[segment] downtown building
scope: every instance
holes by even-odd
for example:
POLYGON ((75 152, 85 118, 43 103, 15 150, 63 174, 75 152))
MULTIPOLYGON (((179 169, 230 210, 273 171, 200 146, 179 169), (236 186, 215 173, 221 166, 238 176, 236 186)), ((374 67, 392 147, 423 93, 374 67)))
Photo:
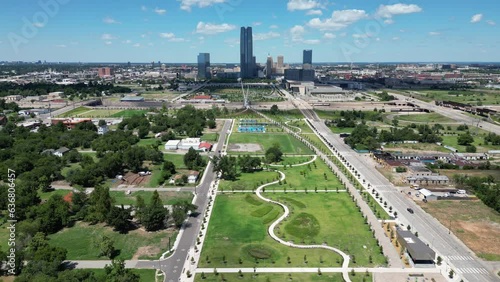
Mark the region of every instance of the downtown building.
POLYGON ((197 78, 201 80, 211 79, 210 66, 210 54, 208 53, 200 53, 197 60, 198 64, 198 73, 197 78))
POLYGON ((240 67, 241 71, 240 76, 242 78, 253 78, 257 76, 256 59, 253 55, 253 42, 252 27, 241 27, 240 42, 240 67))

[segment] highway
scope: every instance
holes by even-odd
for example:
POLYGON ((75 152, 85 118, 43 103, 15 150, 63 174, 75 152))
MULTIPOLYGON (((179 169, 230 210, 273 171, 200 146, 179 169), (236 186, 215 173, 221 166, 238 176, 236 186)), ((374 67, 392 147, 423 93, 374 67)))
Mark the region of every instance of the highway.
MULTIPOLYGON (((365 188, 370 189, 374 189, 379 192, 382 196, 398 213, 398 222, 412 227, 412 231, 418 231, 421 239, 426 242, 443 258, 444 262, 449 264, 455 272, 468 281, 473 282, 498 281, 496 277, 487 270, 480 260, 476 258, 471 250, 452 234, 450 234, 449 230, 434 218, 425 212, 415 203, 403 194, 372 166, 368 165, 359 154, 354 151, 337 135, 332 133, 330 130, 316 114, 311 106, 305 101, 295 98, 286 91, 282 89, 281 90, 304 115, 316 130, 316 134, 324 137, 330 144, 331 149, 358 178, 365 188), (413 214, 407 213, 407 208, 411 208, 416 212, 413 214)), ((443 113, 442 108, 439 108, 439 112, 443 113)))
MULTIPOLYGON (((192 253, 192 249, 196 244, 196 239, 201 227, 202 220, 208 204, 208 193, 210 185, 215 179, 215 173, 213 173, 213 165, 211 161, 206 170, 206 174, 197 189, 196 199, 194 204, 198 206, 198 210, 196 212, 200 215, 190 217, 183 227, 184 231, 180 235, 179 243, 173 254, 165 260, 155 261, 139 261, 136 266, 136 268, 152 268, 161 269, 165 274, 165 281, 171 282, 180 281, 180 278, 183 273, 183 268, 190 252, 192 253)), ((226 120, 219 137, 219 141, 213 150, 214 154, 218 154, 217 152, 222 149, 227 133, 231 126, 231 121, 226 120)))
POLYGON ((389 93, 398 99, 402 101, 407 101, 412 103, 422 108, 430 110, 457 121, 465 124, 474 126, 479 127, 487 131, 500 135, 500 126, 482 120, 482 117, 478 116, 477 118, 468 115, 459 110, 454 109, 435 105, 434 103, 430 103, 426 102, 399 94, 393 93, 389 93))

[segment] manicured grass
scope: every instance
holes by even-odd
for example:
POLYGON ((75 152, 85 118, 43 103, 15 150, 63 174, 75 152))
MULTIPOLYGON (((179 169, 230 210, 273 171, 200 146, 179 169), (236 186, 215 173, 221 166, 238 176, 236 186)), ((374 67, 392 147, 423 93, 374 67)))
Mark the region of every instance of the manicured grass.
MULTIPOLYGON (((62 247, 68 250, 67 259, 72 260, 85 260, 108 259, 105 257, 99 257, 97 249, 93 247, 93 239, 98 236, 105 235, 111 238, 114 242, 114 246, 120 252, 117 258, 126 259, 131 259, 136 252, 140 247, 151 246, 155 251, 149 254, 158 256, 168 248, 168 237, 173 236, 171 231, 162 231, 151 233, 140 230, 131 231, 127 234, 121 234, 112 230, 110 227, 106 227, 101 224, 91 226, 86 223, 77 222, 76 225, 70 228, 66 228, 59 232, 48 236, 50 240, 50 244, 54 246, 62 247)), ((175 237, 171 237, 171 242, 175 241, 175 237)))
POLYGON ((136 115, 142 115, 147 113, 149 111, 145 110, 125 110, 121 111, 110 116, 113 117, 130 117, 136 115))
POLYGON ((283 160, 279 163, 275 163, 278 165, 286 165, 286 166, 290 165, 294 165, 304 163, 312 160, 313 157, 311 156, 306 156, 302 157, 284 157, 283 160))
POLYGON ((410 114, 396 115, 397 119, 403 121, 414 122, 418 122, 439 123, 451 123, 455 122, 454 120, 437 113, 428 113, 424 114, 410 114))
MULTIPOLYGON (((342 273, 322 273, 321 275, 310 273, 290 273, 292 274, 284 273, 258 273, 255 277, 253 273, 243 273, 243 277, 236 273, 232 274, 220 273, 217 275, 213 273, 204 273, 205 279, 201 279, 201 274, 197 274, 195 277, 195 282, 200 282, 204 281, 209 282, 232 281, 251 282, 265 282, 269 281, 278 282, 284 281, 307 282, 343 282, 342 273)), ((363 273, 357 273, 356 276, 351 276, 351 281, 355 282, 368 281, 372 281, 371 273, 367 276, 363 273)))
POLYGON ((81 165, 78 163, 73 163, 71 164, 70 164, 66 166, 61 169, 61 174, 63 177, 67 177, 67 174, 70 170, 78 168, 81 168, 81 165))
MULTIPOLYGON (((129 195, 126 195, 124 192, 112 191, 110 193, 115 200, 116 205, 136 205, 136 197, 139 195, 144 199, 147 204, 149 203, 154 191, 139 191, 133 192, 129 195)), ((158 193, 164 205, 172 205, 178 202, 183 200, 192 201, 193 195, 191 192, 168 192, 160 191, 158 193)))
POLYGON ((44 201, 48 200, 48 199, 54 195, 59 195, 64 197, 66 195, 71 192, 73 191, 69 190, 55 190, 47 192, 41 192, 41 190, 37 190, 37 193, 41 200, 44 201))
POLYGON ((371 196, 368 192, 365 191, 361 193, 365 200, 368 205, 372 211, 373 213, 378 219, 387 220, 391 218, 387 212, 382 208, 383 203, 380 203, 380 201, 371 196))
POLYGON ((82 155, 87 155, 92 157, 94 161, 97 161, 98 159, 95 152, 80 152, 81 155, 84 156, 82 155))
POLYGON ((418 91, 427 97, 425 98, 431 99, 435 101, 450 101, 469 104, 476 106, 480 101, 484 105, 492 105, 500 103, 500 96, 498 91, 484 91, 484 92, 480 90, 476 91, 470 91, 466 90, 460 91, 436 90, 428 90, 424 91, 418 91))
MULTIPOLYGON (((140 282, 150 282, 155 281, 155 278, 156 270, 152 269, 131 269, 132 272, 140 276, 140 282)), ((106 273, 104 269, 88 269, 91 270, 96 276, 105 278, 106 273)))
POLYGON ((254 201, 260 201, 254 194, 219 194, 216 199, 201 257, 198 267, 252 267, 256 265, 260 267, 293 267, 312 266, 316 267, 339 266, 342 262, 342 258, 334 252, 318 249, 310 249, 306 250, 287 247, 276 242, 267 233, 268 223, 262 223, 274 210, 282 215, 282 210, 276 205, 262 202, 259 206, 254 205, 254 201), (261 209, 266 206, 271 206, 273 210, 263 217, 257 217, 250 215, 253 211, 261 209), (247 200, 249 195, 254 200, 247 200), (286 262, 288 256, 291 263, 286 262), (305 255, 308 263, 304 262, 305 255), (224 263, 224 256, 227 262, 224 263))
POLYGON ((140 141, 136 144, 139 146, 151 148, 152 145, 156 145, 159 140, 160 142, 160 144, 159 146, 160 150, 164 148, 164 142, 161 142, 162 141, 158 138, 150 137, 144 139, 140 139, 140 141))
POLYGON ((356 263, 351 262, 350 267, 373 266, 379 266, 384 265, 385 259, 376 243, 368 226, 364 221, 362 214, 358 210, 347 193, 339 193, 331 192, 329 193, 309 193, 305 196, 304 193, 296 193, 279 194, 267 193, 265 196, 283 203, 293 210, 293 214, 277 229, 282 239, 300 244, 300 243, 311 244, 320 244, 325 243, 340 249, 351 255, 355 255, 356 263), (371 254, 374 263, 368 262, 371 254))
POLYGON ((312 151, 308 148, 302 143, 290 135, 282 133, 273 133, 275 134, 263 133, 258 134, 250 133, 233 133, 230 138, 229 143, 232 144, 246 144, 250 143, 255 144, 261 144, 262 150, 255 152, 248 152, 251 153, 265 153, 266 150, 271 147, 275 144, 279 144, 281 149, 283 153, 288 154, 312 154, 312 151))
POLYGON ((290 126, 295 130, 295 126, 296 127, 301 129, 301 133, 313 133, 313 131, 310 127, 306 121, 302 120, 296 120, 288 123, 286 123, 290 126))
POLYGON ((333 126, 329 127, 332 132, 333 133, 337 134, 344 133, 353 133, 351 132, 355 129, 353 128, 341 128, 333 126))
POLYGON ((219 137, 219 134, 217 133, 204 133, 202 137, 201 138, 202 141, 215 142, 217 142, 219 137))
MULTIPOLYGON (((58 116, 59 117, 63 118, 70 117, 74 117, 80 114, 91 110, 90 108, 84 107, 78 107, 76 108, 71 110, 63 114, 58 116)), ((71 106, 71 102, 69 102, 70 104, 71 106)))
POLYGON ((316 134, 302 134, 302 137, 309 141, 311 144, 320 150, 321 150, 325 152, 330 152, 329 148, 324 144, 316 134))
POLYGON ((219 191, 228 192, 232 191, 233 189, 237 191, 244 190, 252 190, 263 184, 277 180, 278 174, 273 171, 259 171, 252 173, 242 173, 238 176, 238 180, 234 181, 229 181, 223 180, 220 182, 219 191))
MULTIPOLYGON (((173 162, 177 170, 178 169, 187 169, 184 163, 184 154, 174 154, 164 153, 164 160, 167 161, 173 162)), ((208 157, 206 156, 202 156, 203 159, 208 162, 208 157)))
MULTIPOLYGON (((465 153, 466 151, 466 146, 458 145, 458 137, 460 136, 442 136, 443 140, 441 144, 450 146, 456 149, 460 152, 465 153)), ((484 137, 482 136, 473 136, 474 140, 473 145, 477 148, 477 152, 486 152, 490 150, 493 150, 498 149, 498 146, 490 145, 484 145, 484 137)), ((464 133, 459 133, 462 134, 464 133)))

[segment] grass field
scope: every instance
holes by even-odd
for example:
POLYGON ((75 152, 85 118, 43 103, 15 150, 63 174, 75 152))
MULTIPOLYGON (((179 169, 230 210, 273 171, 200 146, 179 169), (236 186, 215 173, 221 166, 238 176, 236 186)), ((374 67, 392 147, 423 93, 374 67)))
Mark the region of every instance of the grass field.
POLYGON ((131 117, 135 115, 142 115, 147 113, 149 111, 145 110, 124 110, 117 113, 111 115, 111 117, 131 117))
MULTIPOLYGON (((131 269, 132 272, 140 276, 140 282, 150 282, 155 281, 155 274, 156 270, 150 269, 131 269)), ((103 269, 88 269, 91 270, 96 276, 105 278, 105 270, 103 269)), ((100 280, 103 281, 105 280, 100 280)))
MULTIPOLYGON (((304 282, 343 282, 342 273, 321 273, 321 275, 317 274, 297 273, 290 274, 284 273, 271 274, 267 273, 262 273, 255 275, 252 273, 243 273, 242 277, 237 274, 225 274, 219 273, 217 276, 213 273, 204 273, 205 279, 202 279, 201 274, 197 274, 195 278, 196 282, 204 281, 209 282, 235 281, 248 282, 266 282, 270 281, 283 282, 287 281, 304 282)), ((349 275, 352 282, 372 281, 371 273, 367 275, 364 273, 358 273, 354 276, 349 275)))
POLYGON ((70 117, 74 117, 80 114, 91 110, 90 108, 84 107, 78 107, 76 108, 71 110, 63 114, 58 116, 59 117, 63 118, 70 117))
POLYGON ((262 202, 254 194, 243 194, 221 194, 217 196, 200 260, 199 267, 251 267, 255 266, 264 267, 299 267, 306 266, 315 267, 340 266, 343 259, 334 252, 318 249, 312 249, 306 250, 290 248, 280 244, 269 237, 267 233, 267 226, 283 212, 278 206, 262 202), (307 264, 304 260, 305 255, 307 259, 307 264), (263 209, 267 209, 265 216, 263 209))
POLYGON ((302 120, 296 120, 288 123, 287 124, 292 127, 293 130, 295 130, 295 127, 301 129, 301 133, 313 133, 313 131, 309 126, 306 121, 302 120))
POLYGON ((480 91, 459 91, 437 90, 418 91, 421 93, 427 98, 436 101, 450 101, 464 103, 473 105, 477 105, 479 101, 482 105, 489 105, 500 104, 500 92, 480 91))
POLYGON ((215 142, 217 142, 219 137, 219 134, 217 133, 204 133, 202 137, 201 138, 202 141, 215 142))
POLYGON ((284 157, 283 160, 277 165, 283 165, 287 166, 290 165, 294 165, 304 163, 312 160, 314 158, 311 156, 305 156, 301 157, 284 157))
MULTIPOLYGON (((458 145, 458 136, 442 136, 443 140, 441 144, 450 146, 456 149, 460 152, 465 153, 466 151, 466 146, 458 145)), ((493 150, 498 149, 498 146, 490 145, 484 145, 484 137, 482 136, 472 136, 474 137, 474 141, 472 144, 477 148, 477 152, 486 152, 490 150, 493 150)))
POLYGON ((163 231, 151 233, 140 230, 131 231, 127 234, 122 234, 112 231, 112 229, 99 224, 91 226, 86 223, 77 222, 76 225, 70 228, 66 228, 59 232, 48 236, 51 245, 55 246, 62 247, 68 250, 67 259, 72 260, 87 260, 106 259, 108 258, 98 256, 98 250, 93 247, 93 239, 100 235, 105 235, 111 238, 114 242, 115 249, 119 251, 117 258, 126 259, 132 259, 136 253, 139 257, 146 256, 158 256, 168 248, 168 237, 172 236, 171 241, 176 241, 173 232, 163 230, 163 231), (147 247, 148 251, 139 252, 141 247, 147 247))
POLYGON ((351 255, 355 256, 357 262, 349 266, 379 266, 384 265, 385 259, 378 247, 367 224, 365 224, 362 214, 358 210, 347 193, 333 193, 308 193, 307 195, 290 193, 284 194, 277 194, 267 193, 266 197, 276 200, 292 208, 293 213, 288 220, 283 223, 279 229, 281 238, 288 241, 292 241, 296 243, 315 244, 326 244, 340 249, 351 255), (370 254, 372 257, 373 263, 368 262, 370 254))
POLYGON ((164 142, 161 142, 161 139, 152 137, 146 137, 148 138, 140 139, 140 140, 137 144, 138 146, 151 148, 152 145, 156 145, 159 141, 160 142, 158 147, 160 150, 164 148, 164 142))
POLYGON ((276 180, 277 176, 277 172, 263 171, 251 173, 243 173, 239 176, 237 181, 229 181, 223 180, 220 182, 219 191, 223 191, 228 192, 232 191, 233 189, 237 191, 244 190, 252 190, 257 188, 257 186, 276 180))
POLYGON ((284 154, 312 154, 312 151, 308 148, 301 142, 290 135, 285 133, 281 134, 279 133, 271 134, 263 133, 265 134, 243 133, 233 133, 230 138, 229 144, 246 144, 250 143, 257 144, 261 144, 263 150, 254 153, 265 153, 266 150, 271 147, 275 144, 279 144, 281 149, 284 154))
POLYGON ((433 123, 442 123, 440 124, 447 123, 452 123, 456 122, 454 120, 436 113, 427 113, 425 114, 412 114, 394 115, 396 116, 398 120, 403 121, 413 122, 426 123, 424 122, 433 123))
POLYGON ((451 231, 479 256, 487 260, 497 261, 500 260, 500 214, 488 207, 479 200, 469 200, 465 201, 435 201, 426 203, 418 202, 424 210, 439 220, 444 225, 450 227, 451 231))

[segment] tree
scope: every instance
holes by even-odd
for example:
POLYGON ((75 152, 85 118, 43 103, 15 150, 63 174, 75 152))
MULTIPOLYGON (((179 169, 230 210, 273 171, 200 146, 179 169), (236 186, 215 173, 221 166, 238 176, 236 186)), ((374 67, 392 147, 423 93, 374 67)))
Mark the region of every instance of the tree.
POLYGON ((188 169, 193 170, 197 170, 205 166, 205 162, 197 151, 191 147, 188 151, 184 156, 184 163, 188 169))
POLYGON ((35 212, 28 217, 34 219, 38 219, 40 223, 40 230, 46 234, 50 234, 54 233, 58 231, 69 224, 70 213, 69 212, 69 204, 63 200, 62 195, 52 195, 46 203, 42 204, 32 211, 35 212))
POLYGON ((221 178, 227 180, 232 180, 232 181, 236 180, 237 174, 237 169, 236 164, 237 162, 235 157, 225 156, 220 157, 216 156, 214 158, 214 169, 213 167, 214 172, 218 172, 222 173, 221 178))
POLYGON ((87 215, 86 220, 92 222, 92 223, 103 222, 108 218, 108 214, 110 213, 113 202, 109 192, 109 188, 101 185, 97 185, 94 190, 90 197, 89 213, 87 215))
POLYGON ((471 153, 476 153, 477 149, 474 145, 468 145, 466 148, 466 152, 471 153))
POLYGON ((136 198, 136 217, 140 220, 138 221, 142 221, 144 212, 146 208, 147 208, 144 200, 141 195, 137 195, 136 198))
POLYGON ((239 158, 238 163, 242 172, 248 173, 253 172, 261 167, 261 159, 257 157, 252 157, 248 155, 239 158))
POLYGON ((184 221, 189 211, 195 211, 198 207, 194 205, 189 202, 184 200, 175 204, 173 207, 172 216, 176 225, 180 227, 184 221))
POLYGON ((122 206, 121 207, 117 207, 113 206, 110 211, 108 215, 107 223, 112 226, 113 226, 115 230, 121 232, 119 233, 124 233, 128 231, 130 227, 130 221, 131 217, 129 209, 125 209, 122 204, 122 206))
POLYGON ((99 119, 98 126, 101 127, 106 126, 107 122, 106 124, 106 121, 101 119, 100 121, 99 119))
POLYGON ((120 259, 121 260, 113 260, 111 265, 106 265, 105 267, 106 277, 105 281, 110 282, 140 282, 140 276, 134 273, 129 269, 127 269, 126 270, 124 261, 120 259))
POLYGON ((99 257, 104 256, 105 256, 111 259, 115 253, 114 242, 111 238, 105 235, 97 237, 95 237, 93 242, 94 248, 95 248, 99 250, 99 257))
POLYGON ((265 157, 267 162, 272 163, 274 163, 282 161, 282 158, 283 154, 280 148, 279 144, 274 144, 273 146, 266 150, 265 157))
POLYGON ((130 147, 124 151, 123 156, 123 161, 126 167, 135 172, 139 171, 142 167, 143 162, 145 159, 145 152, 144 148, 140 147, 130 147))
POLYGON ((273 105, 272 105, 270 109, 270 113, 273 115, 276 115, 279 111, 279 109, 277 105, 275 104, 273 105))
POLYGON ((463 146, 467 146, 471 145, 474 141, 474 138, 468 132, 464 134, 463 134, 458 137, 457 138, 457 142, 458 144, 463 146))
POLYGON ((152 197, 149 205, 145 208, 143 214, 141 211, 142 217, 141 222, 147 231, 156 231, 164 228, 166 222, 168 217, 168 211, 163 205, 162 201, 159 196, 158 192, 155 190, 152 197))

